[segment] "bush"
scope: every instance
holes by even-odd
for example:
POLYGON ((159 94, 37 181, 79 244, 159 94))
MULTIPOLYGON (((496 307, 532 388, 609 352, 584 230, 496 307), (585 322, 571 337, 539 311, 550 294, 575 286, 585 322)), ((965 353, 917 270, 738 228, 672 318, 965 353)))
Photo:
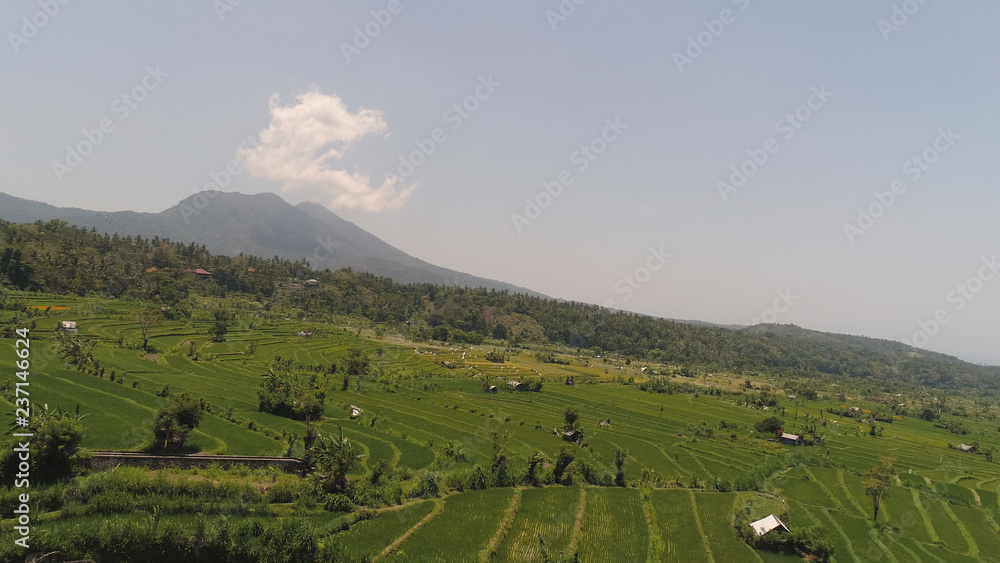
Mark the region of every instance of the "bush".
POLYGON ((755 431, 765 434, 775 434, 783 430, 784 424, 780 418, 772 416, 762 420, 755 425, 755 431))
POLYGON ((185 394, 176 397, 170 404, 164 406, 157 414, 153 425, 154 439, 153 449, 176 452, 181 450, 190 432, 199 424, 202 414, 200 407, 185 394))
POLYGON ((292 503, 300 497, 299 488, 296 484, 286 480, 284 480, 273 484, 267 491, 266 498, 269 503, 292 503))
MULTIPOLYGON (((80 421, 82 417, 67 412, 58 407, 53 411, 39 409, 36 404, 34 415, 25 430, 34 434, 31 445, 30 467, 31 483, 50 483, 77 475, 90 467, 91 454, 80 448, 83 439, 84 431, 80 421)), ((14 484, 20 461, 19 454, 15 449, 18 445, 16 439, 6 443, 0 463, 0 473, 5 484, 14 484)))
POLYGON ((440 479, 437 473, 433 471, 423 471, 416 476, 414 485, 410 493, 410 498, 435 498, 439 496, 440 488, 440 479))
POLYGON ((345 494, 328 494, 324 502, 324 510, 331 512, 352 512, 356 507, 355 503, 348 497, 345 494))

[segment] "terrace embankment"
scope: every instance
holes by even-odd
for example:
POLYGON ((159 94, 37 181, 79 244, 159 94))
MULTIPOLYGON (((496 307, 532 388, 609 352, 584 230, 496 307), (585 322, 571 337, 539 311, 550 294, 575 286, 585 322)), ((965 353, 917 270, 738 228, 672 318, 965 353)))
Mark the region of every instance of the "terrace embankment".
POLYGON ((277 457, 243 456, 208 455, 169 455, 147 454, 131 452, 114 452, 102 451, 93 453, 92 467, 96 470, 107 470, 117 466, 146 467, 157 469, 172 467, 183 468, 207 468, 213 464, 217 464, 223 468, 227 468, 239 464, 252 468, 263 467, 273 467, 288 472, 301 472, 304 468, 303 462, 297 458, 277 457))

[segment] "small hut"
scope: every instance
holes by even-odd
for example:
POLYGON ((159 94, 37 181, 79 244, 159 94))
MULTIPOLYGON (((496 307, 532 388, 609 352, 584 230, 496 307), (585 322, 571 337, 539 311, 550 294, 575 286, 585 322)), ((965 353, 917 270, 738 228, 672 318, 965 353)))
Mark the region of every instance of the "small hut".
POLYGON ((765 518, 751 523, 751 526, 758 537, 763 536, 771 532, 776 530, 780 533, 786 533, 790 531, 784 523, 773 514, 772 514, 765 518))

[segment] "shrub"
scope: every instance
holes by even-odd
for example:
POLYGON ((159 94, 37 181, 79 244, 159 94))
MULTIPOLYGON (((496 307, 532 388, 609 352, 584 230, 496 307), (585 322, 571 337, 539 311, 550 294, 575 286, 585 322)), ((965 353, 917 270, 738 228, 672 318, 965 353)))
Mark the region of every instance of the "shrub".
POLYGON ((328 494, 324 502, 324 509, 329 512, 352 512, 356 507, 355 503, 350 498, 343 494, 328 494))
POLYGON ((289 503, 293 502, 299 498, 299 489, 294 483, 284 480, 273 484, 267 491, 266 498, 269 503, 289 503))

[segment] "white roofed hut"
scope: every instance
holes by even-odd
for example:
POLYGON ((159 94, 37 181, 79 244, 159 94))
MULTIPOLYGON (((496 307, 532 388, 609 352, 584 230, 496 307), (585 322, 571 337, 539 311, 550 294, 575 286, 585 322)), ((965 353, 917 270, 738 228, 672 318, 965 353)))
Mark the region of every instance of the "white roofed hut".
POLYGON ((790 531, 784 523, 773 514, 772 514, 765 518, 751 523, 751 526, 758 537, 763 536, 771 532, 776 530, 780 533, 786 533, 790 531))

